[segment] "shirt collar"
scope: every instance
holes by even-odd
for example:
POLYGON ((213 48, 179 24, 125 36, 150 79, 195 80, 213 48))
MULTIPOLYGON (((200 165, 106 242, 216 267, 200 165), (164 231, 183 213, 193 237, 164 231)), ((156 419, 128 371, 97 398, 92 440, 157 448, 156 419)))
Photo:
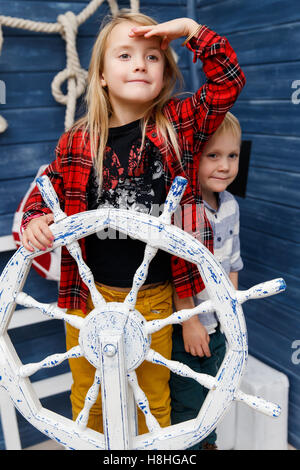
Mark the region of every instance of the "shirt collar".
POLYGON ((218 209, 217 210, 213 208, 204 200, 203 201, 205 208, 208 208, 212 213, 216 213, 218 212, 222 202, 223 202, 224 198, 225 191, 219 193, 215 193, 217 196, 218 209))

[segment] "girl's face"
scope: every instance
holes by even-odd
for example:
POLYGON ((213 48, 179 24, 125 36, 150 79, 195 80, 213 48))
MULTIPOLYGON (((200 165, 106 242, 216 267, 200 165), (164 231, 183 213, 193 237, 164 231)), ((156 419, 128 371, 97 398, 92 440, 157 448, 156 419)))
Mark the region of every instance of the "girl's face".
POLYGON ((139 37, 130 38, 128 34, 133 27, 138 25, 132 22, 126 21, 115 26, 112 30, 107 39, 106 49, 104 57, 104 67, 101 76, 101 86, 107 87, 110 100, 114 113, 121 109, 130 107, 140 111, 145 111, 162 90, 164 83, 164 68, 165 62, 164 55, 160 47, 160 39, 156 37, 149 38, 139 37))
POLYGON ((233 181, 237 175, 239 166, 240 138, 231 131, 223 131, 212 136, 206 145, 200 158, 199 169, 199 181, 202 191, 202 195, 204 200, 208 201, 215 192, 219 193, 225 190, 233 181))

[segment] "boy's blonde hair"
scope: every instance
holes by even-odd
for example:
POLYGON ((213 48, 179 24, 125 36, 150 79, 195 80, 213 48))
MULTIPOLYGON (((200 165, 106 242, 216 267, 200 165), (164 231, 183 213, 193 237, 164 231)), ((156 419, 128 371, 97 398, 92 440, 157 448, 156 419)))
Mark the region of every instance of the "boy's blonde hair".
MULTIPOLYGON (((133 22, 143 26, 158 24, 155 20, 148 16, 141 13, 134 13, 129 10, 123 9, 114 17, 110 16, 106 17, 93 47, 91 59, 88 74, 88 83, 85 98, 87 113, 72 126, 70 136, 72 137, 79 128, 83 128, 84 131, 83 136, 88 131, 90 138, 91 152, 98 174, 100 186, 101 188, 102 177, 103 161, 105 149, 108 137, 109 119, 112 110, 107 90, 101 86, 100 77, 103 71, 107 40, 110 33, 115 26, 125 21, 133 22)), ((180 159, 180 153, 177 139, 177 135, 172 125, 163 112, 163 108, 166 103, 171 97, 177 80, 182 81, 182 76, 176 63, 174 56, 170 47, 162 51, 165 59, 164 81, 164 85, 159 95, 154 101, 145 114, 142 124, 142 148, 144 143, 146 128, 150 120, 154 120, 158 131, 166 141, 170 140, 173 148, 178 158, 180 159)))
POLYGON ((223 132, 231 131, 233 135, 234 135, 238 138, 239 138, 241 144, 242 132, 241 127, 239 121, 231 112, 227 112, 225 115, 224 119, 220 125, 217 129, 214 134, 215 135, 221 134, 223 132))

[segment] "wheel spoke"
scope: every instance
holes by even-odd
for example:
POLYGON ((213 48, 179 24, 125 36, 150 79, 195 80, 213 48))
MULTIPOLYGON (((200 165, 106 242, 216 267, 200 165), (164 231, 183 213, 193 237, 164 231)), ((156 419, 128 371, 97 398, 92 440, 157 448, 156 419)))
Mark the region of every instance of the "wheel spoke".
POLYGON ((21 366, 19 370, 19 375, 22 377, 28 377, 32 375, 42 368, 51 368, 57 366, 67 359, 74 358, 82 357, 82 352, 80 346, 75 346, 65 353, 61 353, 51 355, 47 357, 41 361, 37 363, 32 363, 21 366))
POLYGON ((49 179, 46 175, 41 175, 43 176, 38 177, 36 181, 37 185, 42 196, 46 204, 51 210, 53 213, 55 222, 59 221, 67 217, 66 213, 61 210, 60 206, 59 199, 57 194, 54 189, 52 184, 49 179))
POLYGON ((73 315, 66 314, 66 313, 54 304, 47 304, 41 303, 34 299, 34 298, 23 292, 22 292, 17 295, 15 300, 17 304, 27 307, 31 307, 41 309, 42 313, 54 319, 63 320, 75 327, 75 328, 80 329, 83 323, 84 319, 80 317, 73 315))
MULTIPOLYGON (((137 270, 134 277, 133 281, 133 285, 131 290, 127 296, 124 302, 131 310, 135 307, 138 291, 145 281, 147 277, 150 262, 157 253, 158 249, 151 246, 152 245, 147 244, 145 248, 144 258, 141 264, 137 270)), ((179 177, 174 180, 166 199, 163 212, 158 218, 162 222, 166 224, 171 224, 171 219, 172 215, 176 210, 179 204, 187 183, 186 179, 179 177)))
POLYGON ((146 422, 149 432, 153 432, 160 429, 160 425, 156 419, 151 413, 148 399, 143 390, 140 388, 135 371, 127 373, 128 380, 131 387, 133 391, 134 397, 137 405, 143 413, 145 417, 146 422))
POLYGON ((208 300, 191 309, 184 309, 180 311, 175 312, 168 317, 164 319, 160 320, 154 320, 147 322, 146 327, 147 334, 152 334, 157 331, 158 331, 167 325, 174 324, 178 324, 183 322, 189 319, 193 316, 197 314, 209 313, 215 311, 210 300, 208 300))
POLYGON ((237 299, 240 304, 244 303, 246 300, 253 299, 264 298, 270 296, 275 295, 285 290, 286 286, 285 282, 282 278, 279 278, 261 283, 254 286, 247 290, 241 291, 236 291, 237 299))
POLYGON ((85 400, 84 407, 81 411, 77 417, 76 422, 78 426, 82 429, 85 429, 87 425, 89 417, 89 413, 92 406, 93 406, 97 399, 99 392, 101 382, 100 371, 101 370, 97 369, 96 370, 94 378, 94 381, 92 385, 89 389, 86 395, 85 400))
POLYGON ((216 385, 216 381, 215 378, 209 375, 195 372, 189 367, 179 362, 166 359, 162 355, 151 349, 150 349, 147 354, 145 358, 148 361, 153 363, 162 365, 166 367, 176 374, 184 377, 191 378, 198 382, 200 384, 209 389, 214 389, 216 385))
POLYGON ((268 401, 260 397, 255 396, 246 394, 240 390, 236 390, 234 399, 238 401, 246 403, 250 407, 265 414, 265 415, 273 417, 278 417, 281 411, 281 407, 278 405, 268 401))
POLYGON ((176 210, 179 205, 187 184, 187 179, 180 177, 176 177, 173 181, 172 185, 168 193, 165 203, 163 213, 160 215, 159 220, 167 224, 171 224, 171 218, 172 214, 174 214, 176 210))
POLYGON ((148 273, 149 266, 151 261, 156 254, 158 249, 154 248, 149 245, 146 245, 144 253, 144 257, 141 264, 138 268, 134 276, 132 288, 124 300, 124 304, 128 306, 130 309, 134 309, 139 289, 144 283, 147 277, 148 273))
POLYGON ((97 289, 95 285, 94 278, 92 272, 83 259, 81 249, 79 243, 75 241, 67 245, 67 249, 76 262, 78 267, 79 273, 84 283, 86 284, 90 291, 93 303, 96 308, 101 308, 106 303, 103 297, 97 289))

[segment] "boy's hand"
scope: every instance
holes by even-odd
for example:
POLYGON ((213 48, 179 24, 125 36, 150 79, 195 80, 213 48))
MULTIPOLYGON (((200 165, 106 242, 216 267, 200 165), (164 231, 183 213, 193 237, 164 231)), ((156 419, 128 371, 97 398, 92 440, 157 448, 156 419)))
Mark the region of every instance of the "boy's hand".
POLYGON ((144 36, 145 38, 149 38, 153 36, 157 36, 162 37, 161 49, 166 49, 171 41, 180 37, 184 36, 188 36, 193 33, 199 25, 197 22, 192 19, 188 18, 179 18, 156 25, 140 26, 136 26, 132 28, 129 34, 130 37, 144 36))
MULTIPOLYGON (((197 355, 201 357, 205 356, 210 357, 211 355, 209 347, 210 338, 205 327, 201 323, 197 315, 182 323, 182 331, 185 350, 188 353, 192 354, 193 356, 197 356, 197 355)), ((173 293, 174 297, 174 301, 176 312, 185 309, 191 309, 195 307, 193 297, 182 298, 184 299, 179 298, 175 289, 174 289, 173 293)))
POLYGON ((205 327, 201 323, 197 316, 195 316, 187 321, 182 323, 182 329, 185 351, 195 356, 205 357, 211 357, 211 353, 209 347, 210 338, 205 327))
POLYGON ((52 213, 32 219, 28 224, 22 235, 22 243, 26 249, 32 252, 34 251, 34 247, 41 250, 45 250, 53 245, 54 236, 48 226, 54 222, 54 217, 52 213))

